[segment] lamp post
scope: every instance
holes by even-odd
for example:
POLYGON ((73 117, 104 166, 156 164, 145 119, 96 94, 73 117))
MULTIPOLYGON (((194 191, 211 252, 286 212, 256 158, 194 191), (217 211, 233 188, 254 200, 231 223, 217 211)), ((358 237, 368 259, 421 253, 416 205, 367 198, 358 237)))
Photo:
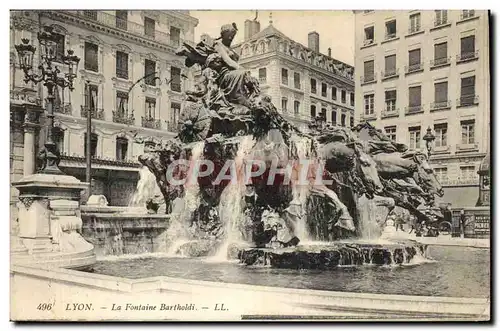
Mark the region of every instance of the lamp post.
POLYGON ((53 27, 44 26, 43 31, 38 33, 38 40, 40 45, 41 59, 41 63, 38 67, 38 72, 33 71, 33 59, 36 48, 29 44, 29 39, 23 38, 21 44, 15 46, 20 62, 20 67, 23 71, 25 76, 24 80, 26 83, 31 82, 37 84, 42 82, 47 89, 46 115, 48 120, 47 129, 47 138, 45 144, 45 148, 40 154, 42 165, 38 172, 50 174, 63 174, 58 166, 60 159, 60 153, 54 141, 54 89, 57 85, 63 89, 67 87, 73 92, 73 82, 76 77, 76 70, 80 59, 76 56, 72 50, 68 50, 66 55, 62 55, 61 59, 64 64, 68 66, 68 74, 60 75, 61 72, 57 66, 53 66, 52 62, 56 59, 56 53, 57 43, 53 33, 53 27))
POLYGON ((432 143, 436 138, 434 134, 433 135, 432 130, 429 126, 427 130, 427 131, 423 138, 426 142, 427 152, 428 157, 430 160, 432 148, 432 143))

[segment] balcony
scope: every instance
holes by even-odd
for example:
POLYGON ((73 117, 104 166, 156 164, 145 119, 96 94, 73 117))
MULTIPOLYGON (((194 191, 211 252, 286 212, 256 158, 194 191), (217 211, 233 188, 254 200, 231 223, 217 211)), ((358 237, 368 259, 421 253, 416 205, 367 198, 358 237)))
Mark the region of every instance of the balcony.
POLYGON ((377 77, 375 73, 372 74, 367 76, 361 76, 361 84, 368 84, 375 83, 377 79, 377 77))
POLYGON ((363 43, 363 46, 361 47, 368 47, 374 45, 375 45, 374 39, 365 39, 363 43))
POLYGON ((166 45, 173 47, 178 47, 181 43, 186 41, 176 38, 170 38, 169 34, 156 30, 146 32, 145 26, 126 20, 120 19, 115 16, 102 11, 90 10, 78 11, 64 11, 65 13, 87 19, 108 27, 114 28, 119 30, 126 31, 131 34, 147 39, 166 45))
POLYGON ((391 69, 387 69, 381 73, 383 77, 382 81, 383 80, 387 80, 393 78, 395 78, 399 76, 399 69, 397 68, 393 68, 391 69))
POLYGON ((376 120, 377 116, 376 112, 371 114, 361 114, 360 119, 361 120, 367 121, 370 120, 376 120))
POLYGON ((477 50, 474 52, 470 52, 458 54, 456 57, 457 64, 471 61, 476 60, 477 60, 479 55, 479 51, 477 50))
POLYGON ((180 83, 173 83, 173 82, 169 85, 171 85, 171 90, 175 92, 182 92, 181 85, 180 83))
POLYGON ((405 113, 406 115, 410 115, 422 113, 424 112, 422 105, 416 105, 414 106, 407 106, 405 109, 405 113))
POLYGON ((64 104, 56 105, 54 107, 54 112, 67 115, 72 115, 72 104, 70 103, 62 103, 64 104))
POLYGON ((147 117, 142 117, 141 125, 145 128, 156 129, 161 129, 161 120, 147 117))
POLYGON ((451 108, 451 101, 449 100, 445 101, 437 101, 430 104, 430 109, 431 113, 433 111, 449 109, 451 108))
POLYGON ((134 125, 135 121, 135 116, 134 118, 133 111, 131 114, 127 114, 127 112, 119 111, 113 111, 113 122, 123 124, 130 125, 134 125))
POLYGON ((105 120, 104 111, 105 110, 100 108, 94 109, 90 109, 87 107, 82 105, 81 108, 80 116, 84 118, 87 118, 87 114, 89 110, 91 113, 91 118, 94 119, 101 120, 105 120))
POLYGON ((445 57, 436 59, 430 61, 430 65, 431 69, 450 65, 451 61, 451 57, 445 57))
POLYGON ((390 107, 392 108, 386 108, 384 111, 383 110, 381 115, 382 119, 395 117, 399 117, 399 110, 398 108, 394 108, 390 107))
POLYGON ((442 28, 451 26, 451 21, 447 21, 449 20, 446 18, 440 18, 442 19, 438 19, 434 20, 434 24, 432 29, 430 30, 436 30, 442 28))
POLYGON ((122 68, 116 67, 116 77, 119 78, 128 80, 129 79, 128 72, 128 68, 122 68))
POLYGON ((405 66, 405 71, 406 75, 423 71, 424 69, 423 63, 415 63, 417 64, 408 65, 410 66, 405 66))
POLYGON ((265 77, 259 77, 259 83, 262 84, 267 84, 267 78, 265 77))
POLYGON ((394 33, 386 33, 385 36, 384 41, 388 41, 392 40, 397 39, 397 35, 395 31, 394 33))
POLYGON ((177 122, 173 122, 169 121, 168 123, 167 121, 167 130, 170 132, 179 132, 179 123, 177 122))
POLYGON ((457 100, 457 107, 464 107, 477 105, 479 102, 479 96, 475 95, 470 95, 466 96, 462 96, 458 99, 457 100))

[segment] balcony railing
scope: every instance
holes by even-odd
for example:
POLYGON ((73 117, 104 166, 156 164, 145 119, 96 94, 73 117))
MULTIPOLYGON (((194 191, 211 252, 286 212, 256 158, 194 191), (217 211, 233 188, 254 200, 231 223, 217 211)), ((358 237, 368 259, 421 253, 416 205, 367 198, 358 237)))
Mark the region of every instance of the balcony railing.
POLYGON ((364 84, 376 82, 377 78, 377 76, 374 72, 372 75, 365 76, 361 76, 361 82, 364 84))
POLYGON ((385 36, 385 40, 390 40, 396 38, 397 36, 396 32, 392 33, 386 33, 385 36))
POLYGON ((449 100, 445 101, 437 101, 430 104, 430 108, 431 112, 433 110, 446 109, 451 108, 451 101, 449 100))
POLYGON ((460 16, 460 19, 463 20, 469 19, 475 17, 475 11, 473 10, 465 10, 465 12, 464 10, 460 16))
POLYGON ((72 104, 70 103, 62 103, 64 104, 56 105, 54 107, 54 111, 58 113, 69 115, 73 114, 72 113, 72 104))
POLYGON ((419 25, 413 27, 409 27, 408 31, 408 35, 410 35, 418 33, 422 31, 423 31, 421 26, 419 25))
POLYGON ((142 127, 147 128, 156 129, 160 129, 161 127, 161 120, 147 117, 142 117, 142 124, 141 122, 142 127))
POLYGON ((382 110, 382 115, 381 113, 382 118, 396 117, 399 116, 399 109, 388 109, 386 108, 383 112, 382 110))
POLYGON ((417 105, 413 106, 407 106, 405 109, 405 113, 408 114, 412 114, 419 113, 423 112, 423 108, 422 105, 417 105))
POLYGON ((114 15, 101 11, 65 11, 71 14, 79 16, 96 22, 103 25, 127 31, 128 33, 158 42, 169 46, 176 47, 186 40, 176 38, 170 38, 169 34, 156 30, 146 32, 145 26, 136 23, 118 18, 114 15))
POLYGON ((373 120, 377 118, 377 114, 374 112, 375 113, 367 114, 365 113, 361 114, 360 119, 363 120, 373 120))
POLYGON ((383 78, 387 78, 396 77, 399 75, 399 69, 397 68, 394 68, 390 69, 386 69, 386 70, 382 72, 383 78))
POLYGON ((461 97, 457 99, 457 106, 459 107, 463 107, 467 106, 476 105, 479 103, 479 96, 475 95, 470 95, 466 96, 461 96, 461 97))
POLYGON ((182 91, 181 88, 181 84, 179 83, 173 83, 172 81, 171 86, 171 90, 176 92, 180 92, 182 91))
POLYGON ((135 121, 135 118, 133 112, 130 114, 125 113, 127 112, 117 111, 113 111, 113 122, 118 123, 129 125, 134 125, 135 121))
POLYGON ((104 120, 105 118, 104 113, 104 109, 99 108, 95 109, 90 109, 87 107, 82 105, 80 114, 82 118, 87 118, 87 114, 89 110, 91 112, 91 116, 93 119, 104 120))
POLYGON ((452 22, 449 22, 447 18, 442 18, 440 19, 436 19, 434 22, 434 27, 439 27, 445 25, 452 22))
POLYGON ((477 59, 479 55, 479 51, 477 50, 474 52, 470 52, 458 54, 456 57, 457 61, 457 63, 462 62, 473 60, 477 59))
POLYGON ((450 64, 451 58, 452 57, 442 57, 444 58, 439 58, 432 60, 430 60, 430 66, 432 67, 436 67, 450 64))
POLYGON ((407 74, 421 71, 422 69, 423 71, 423 63, 416 63, 411 65, 405 66, 405 71, 407 74))
POLYGON ((84 62, 84 68, 85 70, 89 70, 94 72, 98 72, 99 70, 99 68, 97 60, 95 61, 91 61, 89 60, 84 62))
POLYGON ((268 83, 267 82, 267 81, 266 77, 259 77, 259 83, 264 84, 268 83))
POLYGON ((130 78, 128 76, 128 68, 122 68, 116 67, 116 76, 119 78, 126 79, 130 78))
POLYGON ((286 85, 288 85, 288 77, 282 77, 281 80, 281 84, 286 85))
POLYGON ((365 39, 363 43, 363 46, 368 46, 374 44, 374 39, 365 39))
POLYGON ((179 123, 177 122, 173 122, 169 121, 168 123, 167 121, 167 130, 170 132, 178 132, 179 130, 179 123))

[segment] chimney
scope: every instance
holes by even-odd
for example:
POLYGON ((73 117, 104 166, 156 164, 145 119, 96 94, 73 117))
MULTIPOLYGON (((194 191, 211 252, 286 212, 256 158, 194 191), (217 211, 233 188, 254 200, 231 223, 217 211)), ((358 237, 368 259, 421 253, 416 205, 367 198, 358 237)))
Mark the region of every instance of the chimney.
POLYGON ((331 49, 329 46, 328 51, 328 57, 331 57, 331 49))
POLYGON ((260 22, 256 20, 247 20, 249 19, 245 20, 244 29, 244 41, 246 41, 259 32, 260 32, 260 22))
POLYGON ((308 33, 308 47, 314 51, 318 53, 319 53, 319 34, 315 31, 308 33))

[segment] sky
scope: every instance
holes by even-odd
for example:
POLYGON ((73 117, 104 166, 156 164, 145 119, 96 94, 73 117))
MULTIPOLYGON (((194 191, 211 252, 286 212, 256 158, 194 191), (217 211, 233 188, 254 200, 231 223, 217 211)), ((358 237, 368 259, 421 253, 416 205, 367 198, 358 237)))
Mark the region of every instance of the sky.
MULTIPOLYGON (((307 46, 307 36, 309 32, 314 31, 318 32, 320 36, 320 52, 326 54, 329 47, 332 49, 332 57, 354 66, 354 13, 350 10, 326 11, 298 10, 294 11, 288 10, 277 10, 273 11, 259 10, 258 15, 262 30, 269 25, 270 17, 272 15, 273 26, 292 39, 307 46)), ((219 37, 220 27, 224 24, 235 22, 237 24, 239 31, 233 43, 243 42, 244 32, 244 21, 247 19, 253 20, 255 17, 255 11, 247 10, 207 10, 201 11, 192 9, 189 13, 200 21, 195 29, 195 41, 198 42, 202 33, 207 33, 213 37, 219 37)))

